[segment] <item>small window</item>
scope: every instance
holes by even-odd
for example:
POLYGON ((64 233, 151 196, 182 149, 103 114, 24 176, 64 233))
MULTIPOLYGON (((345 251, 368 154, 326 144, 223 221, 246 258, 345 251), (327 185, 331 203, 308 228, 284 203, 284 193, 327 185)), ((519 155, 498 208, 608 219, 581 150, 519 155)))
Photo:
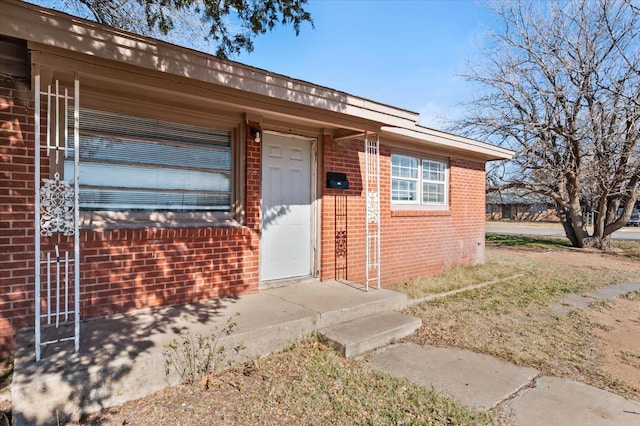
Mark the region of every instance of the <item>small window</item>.
POLYGON ((547 211, 547 205, 543 203, 535 203, 537 204, 532 204, 530 208, 530 213, 543 213, 547 211))
MULTIPOLYGON (((102 211, 229 212, 231 208, 231 132, 87 109, 80 110, 80 209, 87 211, 102 211)), ((64 167, 67 180, 73 175, 73 156, 65 159, 64 167)))
POLYGON ((392 155, 392 200, 404 202, 418 202, 417 191, 419 181, 419 161, 418 159, 402 155, 392 155))
POLYGON ((445 206, 447 203, 447 163, 444 161, 429 159, 423 159, 405 155, 395 154, 391 154, 392 174, 392 193, 391 195, 392 203, 401 204, 411 204, 431 206, 445 206))

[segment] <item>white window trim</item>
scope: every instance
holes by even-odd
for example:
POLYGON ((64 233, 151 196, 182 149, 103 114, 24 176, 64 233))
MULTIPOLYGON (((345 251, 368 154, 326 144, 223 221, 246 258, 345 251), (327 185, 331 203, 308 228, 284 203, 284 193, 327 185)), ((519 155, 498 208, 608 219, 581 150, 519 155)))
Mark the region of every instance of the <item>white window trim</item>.
MULTIPOLYGON (((448 159, 440 157, 421 154, 413 152, 393 151, 389 157, 390 163, 390 188, 392 193, 393 189, 393 168, 391 156, 396 155, 401 155, 415 158, 419 160, 419 170, 417 184, 418 192, 416 201, 407 201, 393 200, 391 193, 390 195, 392 210, 418 210, 441 211, 450 211, 450 163, 448 159), (422 186, 424 182, 433 182, 431 181, 423 181, 423 160, 444 163, 445 167, 444 196, 444 204, 426 203, 422 203, 423 195, 422 186)), ((398 179, 413 180, 413 179, 398 178, 398 179)), ((439 181, 432 183, 443 183, 439 181)))

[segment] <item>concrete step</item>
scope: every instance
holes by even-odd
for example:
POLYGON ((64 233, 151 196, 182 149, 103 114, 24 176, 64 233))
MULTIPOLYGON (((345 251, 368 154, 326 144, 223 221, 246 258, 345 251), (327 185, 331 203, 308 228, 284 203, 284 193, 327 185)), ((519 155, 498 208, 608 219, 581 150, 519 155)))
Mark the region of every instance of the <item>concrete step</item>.
POLYGON ((322 328, 346 322, 377 313, 403 309, 407 302, 407 295, 385 289, 372 289, 366 293, 360 285, 333 281, 327 282, 269 289, 263 293, 306 307, 316 313, 316 327, 322 328))
POLYGON ((407 302, 407 298, 405 294, 386 292, 386 290, 374 290, 375 296, 369 300, 340 309, 326 311, 319 313, 318 320, 318 327, 323 328, 341 324, 382 313, 390 313, 404 308, 407 302))
POLYGON ((421 326, 421 319, 394 312, 380 312, 375 314, 319 329, 318 333, 326 338, 338 352, 347 358, 357 356, 369 351, 386 345, 395 340, 409 336, 421 326))

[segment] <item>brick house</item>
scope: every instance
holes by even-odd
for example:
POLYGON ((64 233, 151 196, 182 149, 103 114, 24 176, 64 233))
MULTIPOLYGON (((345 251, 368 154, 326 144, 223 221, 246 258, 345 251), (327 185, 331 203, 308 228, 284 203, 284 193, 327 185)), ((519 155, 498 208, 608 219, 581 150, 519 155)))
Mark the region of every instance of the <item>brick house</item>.
POLYGON ((494 221, 509 220, 518 221, 541 222, 560 222, 555 206, 551 199, 539 194, 529 193, 521 190, 511 189, 512 190, 493 191, 486 193, 486 219, 494 221))
POLYGON ((34 317, 62 302, 63 294, 46 295, 46 281, 57 272, 65 283, 79 281, 79 296, 69 295, 83 319, 104 317, 135 310, 251 293, 274 282, 303 277, 380 285, 484 261, 485 162, 510 158, 513 152, 488 144, 416 125, 418 114, 370 100, 90 22, 52 10, 12 0, 3 0, 0 12, 0 232, 0 353, 7 355, 17 330, 34 326, 34 317), (74 182, 79 175, 78 232, 66 237, 59 227, 48 237, 43 219, 48 213, 42 188, 44 179, 74 182), (42 283, 36 304, 35 281, 42 283), (70 256, 63 269, 59 257, 70 256))

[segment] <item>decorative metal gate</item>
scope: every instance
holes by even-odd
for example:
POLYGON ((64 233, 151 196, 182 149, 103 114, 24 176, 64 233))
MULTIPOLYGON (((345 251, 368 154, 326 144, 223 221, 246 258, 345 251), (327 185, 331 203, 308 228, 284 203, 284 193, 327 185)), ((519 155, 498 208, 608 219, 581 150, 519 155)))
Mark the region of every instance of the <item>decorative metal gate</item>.
POLYGON ((380 197, 380 171, 379 148, 379 138, 377 134, 371 134, 365 132, 365 179, 366 213, 365 229, 366 239, 366 258, 365 285, 367 292, 371 282, 375 285, 377 289, 380 289, 380 197))
POLYGON ((347 196, 343 195, 334 195, 334 202, 335 237, 334 242, 335 251, 334 264, 334 275, 336 280, 348 280, 348 207, 347 196))
POLYGON ((79 148, 79 82, 76 75, 71 91, 57 80, 42 90, 40 73, 35 76, 35 212, 35 338, 36 362, 41 359, 41 350, 44 346, 73 339, 76 352, 79 348, 79 276, 79 148), (41 178, 42 171, 48 171, 50 178, 41 178), (71 163, 70 154, 73 153, 72 168, 64 166, 71 163), (42 138, 43 127, 46 129, 44 142, 42 138), (65 167, 67 173, 73 176, 65 176, 65 167))

